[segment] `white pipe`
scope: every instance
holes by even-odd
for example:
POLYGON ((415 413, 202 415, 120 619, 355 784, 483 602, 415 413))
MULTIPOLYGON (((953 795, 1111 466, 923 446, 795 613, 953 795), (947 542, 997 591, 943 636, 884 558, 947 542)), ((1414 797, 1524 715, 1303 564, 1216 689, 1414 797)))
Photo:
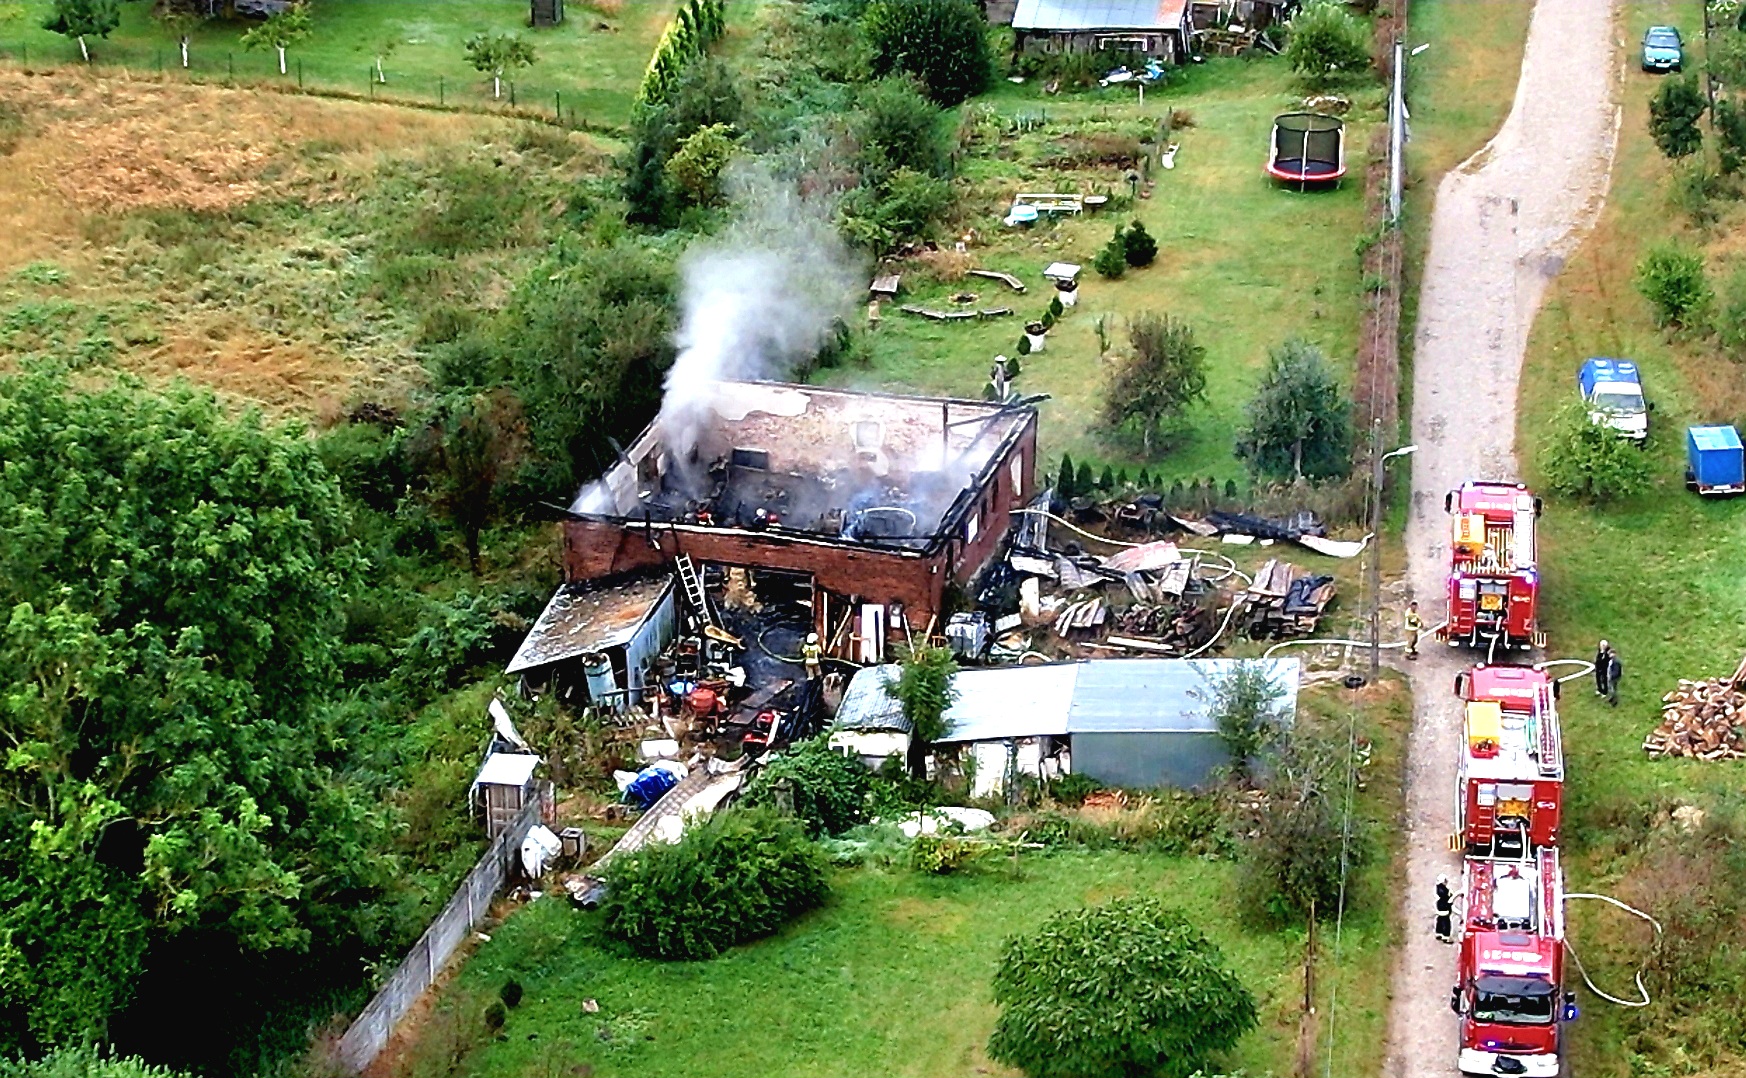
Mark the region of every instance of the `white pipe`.
MULTIPOLYGON (((1282 648, 1299 645, 1332 644, 1369 647, 1369 640, 1335 639, 1297 639, 1278 642, 1267 649, 1263 654, 1264 658, 1271 657, 1274 652, 1282 648)), ((1378 646, 1383 649, 1403 649, 1407 643, 1403 640, 1394 642, 1383 643, 1378 646)), ((1447 621, 1421 631, 1421 637, 1431 635, 1445 626, 1447 621)))
POLYGON ((1536 664, 1535 669, 1543 671, 1546 667, 1573 664, 1581 666, 1583 669, 1575 673, 1554 679, 1560 683, 1585 677, 1594 670, 1594 664, 1586 660, 1576 659, 1555 659, 1536 664))
MULTIPOLYGON (((1569 952, 1589 990, 1598 997, 1614 1004, 1631 1008, 1641 1008, 1650 1005, 1651 998, 1643 982, 1643 967, 1639 968, 1633 980, 1641 999, 1637 1001, 1625 1000, 1611 995, 1598 988, 1589 977, 1575 949, 1567 937, 1564 948, 1569 952)), ((1597 900, 1607 903, 1650 923, 1655 929, 1657 944, 1662 936, 1663 930, 1659 922, 1651 916, 1609 896, 1586 893, 1571 893, 1565 895, 1566 901, 1582 899, 1597 900)))

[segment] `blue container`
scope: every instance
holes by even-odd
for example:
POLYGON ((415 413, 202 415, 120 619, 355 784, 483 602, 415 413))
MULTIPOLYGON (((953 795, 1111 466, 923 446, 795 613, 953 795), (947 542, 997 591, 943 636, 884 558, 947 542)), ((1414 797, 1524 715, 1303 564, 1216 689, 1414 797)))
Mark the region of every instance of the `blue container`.
POLYGON ((1735 428, 1731 426, 1688 427, 1688 457, 1687 486, 1701 494, 1738 494, 1746 491, 1746 451, 1735 428))

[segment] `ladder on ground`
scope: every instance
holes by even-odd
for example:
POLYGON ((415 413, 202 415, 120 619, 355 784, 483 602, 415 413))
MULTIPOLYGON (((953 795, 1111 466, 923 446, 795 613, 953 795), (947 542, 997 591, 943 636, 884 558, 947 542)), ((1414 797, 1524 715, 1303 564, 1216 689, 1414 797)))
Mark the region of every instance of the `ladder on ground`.
POLYGON ((689 556, 682 553, 675 556, 675 566, 687 601, 696 614, 702 626, 711 627, 716 625, 702 580, 695 564, 689 556))

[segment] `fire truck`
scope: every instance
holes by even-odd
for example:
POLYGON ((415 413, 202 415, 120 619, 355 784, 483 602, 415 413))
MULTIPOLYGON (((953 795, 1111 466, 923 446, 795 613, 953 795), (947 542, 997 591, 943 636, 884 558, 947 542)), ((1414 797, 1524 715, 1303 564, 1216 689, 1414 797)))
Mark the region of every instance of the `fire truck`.
POLYGON ((1561 1024, 1576 1018, 1575 993, 1563 991, 1564 937, 1562 882, 1556 849, 1543 849, 1530 858, 1506 859, 1469 858, 1466 863, 1466 903, 1459 957, 1459 978, 1450 1003, 1460 1018, 1459 1070, 1466 1074, 1555 1078, 1560 1072, 1561 1024))
POLYGON ((1541 849, 1558 846, 1564 775, 1560 726, 1556 708, 1557 682, 1543 671, 1523 666, 1479 665, 1456 676, 1456 693, 1465 703, 1465 742, 1458 775, 1457 810, 1461 845, 1469 857, 1522 857, 1541 849))
POLYGON ((1447 584, 1447 621, 1440 635, 1451 644, 1509 648, 1542 648, 1546 640, 1538 628, 1537 609, 1539 579, 1536 567, 1535 523, 1542 503, 1520 483, 1469 481, 1446 496, 1445 507, 1452 519, 1451 569, 1447 584))

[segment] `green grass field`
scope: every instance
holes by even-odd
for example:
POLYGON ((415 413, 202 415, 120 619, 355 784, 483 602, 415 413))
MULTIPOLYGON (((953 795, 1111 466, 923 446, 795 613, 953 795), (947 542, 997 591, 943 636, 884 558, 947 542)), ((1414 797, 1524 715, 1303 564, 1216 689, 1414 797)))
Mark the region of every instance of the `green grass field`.
MULTIPOLYGON (((1745 212, 1737 202, 1713 231, 1698 234, 1667 201, 1671 168, 1646 134, 1646 102, 1658 82, 1628 62, 1623 93, 1625 113, 1608 205, 1594 233, 1553 284, 1533 334, 1523 378, 1517 445, 1530 481, 1536 480, 1539 434, 1556 408, 1575 393, 1575 371, 1588 355, 1626 356, 1641 363, 1647 397, 1656 404, 1647 451, 1658 475, 1653 491, 1617 505, 1596 507, 1550 498, 1540 533, 1546 616, 1554 654, 1589 657, 1602 636, 1619 648, 1625 668, 1619 707, 1610 709, 1581 682, 1568 685, 1563 711, 1576 856, 1569 861, 1570 884, 1605 893, 1621 883, 1604 840, 1623 805, 1702 803, 1741 787, 1740 764, 1649 760, 1640 743, 1657 722, 1660 697, 1680 679, 1730 674, 1746 645, 1746 502, 1706 502, 1683 490, 1684 430, 1693 423, 1746 421, 1746 374, 1712 342, 1678 340, 1656 329, 1631 277, 1644 249, 1671 233, 1709 248, 1712 281, 1725 276, 1745 212)), ((1641 1069, 1621 1047, 1621 1011, 1585 996, 1585 1018, 1575 1029, 1578 1073, 1616 1076, 1668 1072, 1641 1069)), ((1641 943, 1623 922, 1582 908, 1574 921, 1573 940, 1593 967, 1596 951, 1610 957, 1601 972, 1614 993, 1627 986, 1641 943)), ((1628 5, 1619 36, 1631 47, 1650 23, 1676 23, 1691 39, 1701 37, 1702 15, 1697 0, 1652 0, 1628 5)), ((1737 1006, 1737 1001, 1717 998, 1716 1006, 1737 1006)))
MULTIPOLYGON (((485 107, 493 104, 491 81, 465 64, 462 43, 476 32, 521 33, 533 41, 538 61, 513 79, 519 107, 555 111, 561 101, 566 119, 601 125, 623 125, 630 117, 631 101, 654 46, 674 6, 670 0, 640 0, 594 5, 571 1, 561 27, 530 30, 527 0, 322 0, 314 6, 312 35, 288 51, 288 74, 280 77, 272 50, 245 52, 237 41, 253 23, 245 20, 214 20, 192 37, 189 74, 199 78, 296 85, 378 97, 485 107), (373 82, 376 58, 384 53, 385 85, 373 82)), ((88 39, 95 64, 174 75, 180 72, 176 40, 150 17, 150 2, 123 3, 121 26, 106 40, 88 39)), ((80 60, 77 43, 40 28, 49 0, 27 0, 14 6, 18 17, 0 22, 0 57, 38 64, 74 64, 80 60)))
MULTIPOLYGON (((1013 1073, 988 1061, 983 1050, 996 1015, 988 986, 1002 942, 1062 909, 1128 894, 1153 894, 1178 907, 1214 939, 1261 1005, 1261 1023, 1223 1063, 1251 1074, 1290 1073, 1297 1048, 1304 937, 1301 931, 1260 932, 1238 918, 1233 897, 1238 871, 1233 864, 1128 851, 1030 853, 953 876, 935 877, 900 868, 840 870, 831 903, 775 937, 700 963, 661 963, 628 957, 598 936, 596 917, 574 911, 559 897, 537 901, 494 928, 423 1022, 418 1040, 400 1057, 397 1073, 482 1075, 571 1074, 586 1063, 598 1078, 635 1075, 647 1078, 900 1075, 922 1078, 1013 1073), (527 991, 500 1038, 482 1043, 456 1033, 510 977, 527 991)), ((1385 1026, 1393 907, 1382 882, 1392 869, 1386 855, 1354 882, 1355 912, 1344 921, 1337 965, 1331 926, 1322 934, 1318 977, 1319 1065, 1348 1076, 1378 1074, 1385 1026)), ((1376 749, 1359 809, 1391 852, 1390 824, 1398 817, 1406 704, 1398 686, 1379 695, 1366 689, 1358 730, 1373 737, 1376 749)), ((1306 711, 1343 732, 1353 697, 1322 689, 1306 698, 1306 711)))
POLYGON ((1052 395, 1044 410, 1044 454, 1148 468, 1167 477, 1240 478, 1244 471, 1232 452, 1243 406, 1255 387, 1269 348, 1296 334, 1315 341, 1348 373, 1354 362, 1360 293, 1356 240, 1363 230, 1362 175, 1370 125, 1380 118, 1381 91, 1370 85, 1354 90, 1347 141, 1350 175, 1338 190, 1305 194, 1272 186, 1262 173, 1273 116, 1301 105, 1301 95, 1282 60, 1212 60, 1139 105, 1132 90, 1116 89, 1056 97, 1006 83, 982 102, 1002 117, 1046 115, 1047 129, 1003 142, 1000 154, 967 164, 975 265, 1014 273, 1030 287, 1022 297, 989 280, 925 283, 902 302, 949 308, 953 292, 977 292, 979 307, 1011 305, 1014 317, 965 324, 931 323, 888 309, 876 339, 872 369, 832 372, 832 381, 978 396, 995 354, 1013 355, 1024 321, 1040 317, 1053 293, 1040 272, 1057 259, 1083 265, 1079 304, 1049 336, 1045 353, 1023 359, 1020 392, 1052 395), (1193 411, 1182 444, 1142 461, 1138 447, 1111 441, 1096 429, 1103 377, 1093 323, 1107 314, 1112 343, 1124 340, 1123 319, 1143 311, 1174 315, 1191 323, 1210 358, 1208 402, 1193 411), (1157 124, 1173 109, 1193 118, 1169 137, 1181 146, 1174 170, 1153 169, 1156 192, 1126 208, 1015 232, 1000 224, 1014 194, 1074 183, 1126 196, 1122 168, 1063 170, 1046 165, 1048 149, 1077 123, 1108 118, 1157 124), (1116 225, 1138 218, 1160 243, 1157 264, 1113 282, 1098 277, 1089 264, 1116 225))

